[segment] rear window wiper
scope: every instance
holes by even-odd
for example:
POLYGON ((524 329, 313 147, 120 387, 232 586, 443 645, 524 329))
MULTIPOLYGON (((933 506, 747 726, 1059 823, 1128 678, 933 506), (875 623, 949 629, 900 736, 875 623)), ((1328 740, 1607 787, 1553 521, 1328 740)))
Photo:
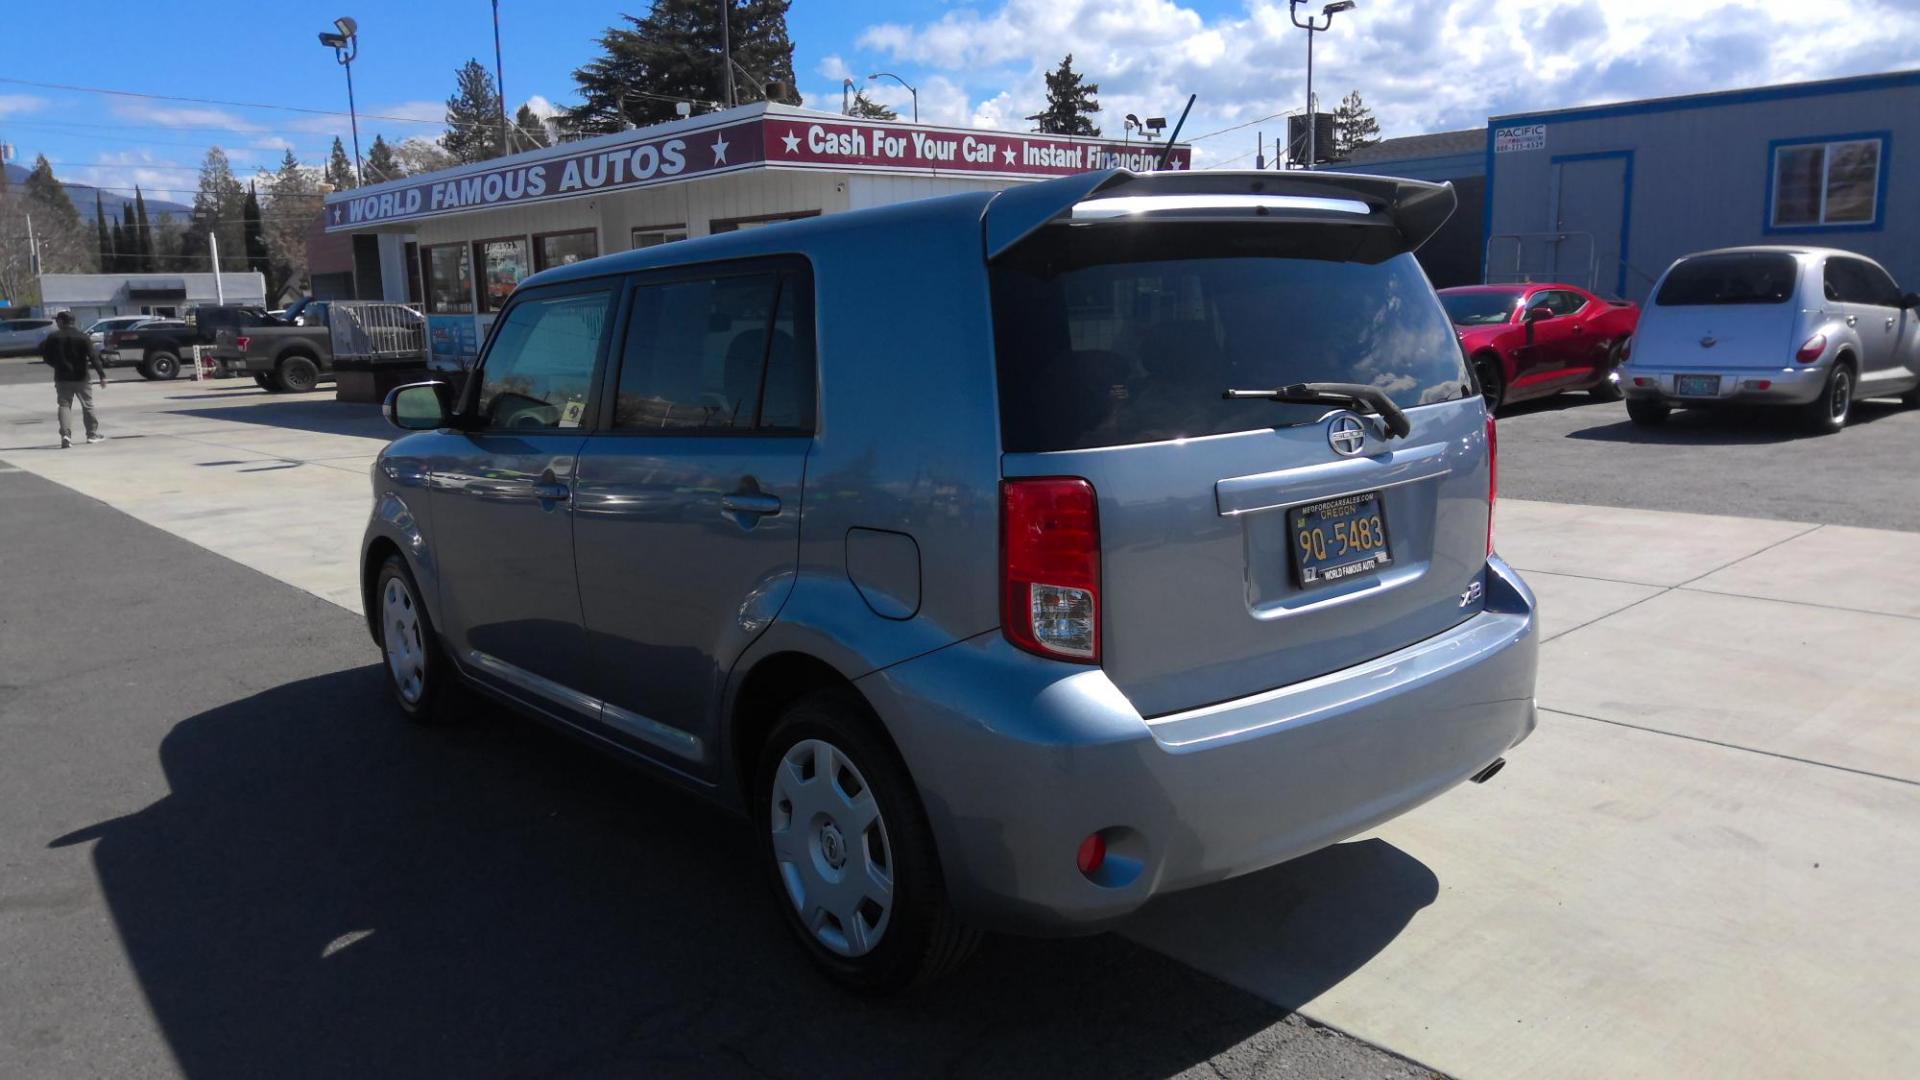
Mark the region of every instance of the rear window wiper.
POLYGON ((1260 399, 1288 403, 1334 405, 1356 409, 1367 408, 1381 416, 1390 436, 1407 437, 1411 431, 1411 424, 1404 411, 1380 388, 1361 384, 1326 382, 1307 382, 1269 389, 1227 389, 1222 396, 1226 399, 1260 399))

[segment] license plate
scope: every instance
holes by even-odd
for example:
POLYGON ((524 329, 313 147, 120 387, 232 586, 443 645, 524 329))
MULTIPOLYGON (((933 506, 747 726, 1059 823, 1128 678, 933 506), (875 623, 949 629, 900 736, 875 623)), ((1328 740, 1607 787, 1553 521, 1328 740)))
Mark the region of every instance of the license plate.
POLYGON ((1719 393, 1721 377, 1717 375, 1676 375, 1675 380, 1675 393, 1679 396, 1717 396, 1719 393))
POLYGON ((1380 494, 1376 491, 1290 509, 1287 513, 1296 580, 1303 589, 1327 586, 1378 571, 1391 562, 1380 494))

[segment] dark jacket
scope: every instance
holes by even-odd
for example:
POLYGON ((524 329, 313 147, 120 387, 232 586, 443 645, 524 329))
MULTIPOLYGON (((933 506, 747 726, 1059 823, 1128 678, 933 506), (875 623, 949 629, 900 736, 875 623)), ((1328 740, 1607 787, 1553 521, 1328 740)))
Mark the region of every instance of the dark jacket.
POLYGON ((87 381, 89 377, 88 369, 90 365, 103 380, 106 374, 104 366, 88 335, 79 329, 70 326, 57 330, 46 338, 40 347, 42 362, 53 368, 56 381, 87 381))

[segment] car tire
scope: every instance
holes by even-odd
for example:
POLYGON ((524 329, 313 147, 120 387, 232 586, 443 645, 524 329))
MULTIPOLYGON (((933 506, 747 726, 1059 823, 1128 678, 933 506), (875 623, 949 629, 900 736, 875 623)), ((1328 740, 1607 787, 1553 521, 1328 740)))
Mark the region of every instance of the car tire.
POLYGON ((260 388, 271 391, 274 389, 273 377, 269 373, 257 372, 252 374, 252 379, 260 388))
POLYGON ((1596 401, 1611 402, 1622 400, 1624 391, 1614 377, 1621 361, 1624 341, 1616 341, 1609 348, 1606 367, 1597 383, 1589 389, 1589 393, 1596 401))
POLYGON ((1841 362, 1834 365, 1819 397, 1801 407, 1803 424, 1811 434, 1834 434, 1842 430, 1850 416, 1855 386, 1852 368, 1849 363, 1841 362))
POLYGON ((176 355, 166 352, 157 352, 148 355, 142 370, 148 378, 156 380, 171 380, 179 376, 181 363, 176 355))
POLYGON ((1644 427, 1657 427, 1665 424, 1671 413, 1671 407, 1661 402, 1644 399, 1628 399, 1627 410, 1630 420, 1636 425, 1644 427))
POLYGON ((414 723, 435 724, 447 720, 443 705, 447 694, 447 683, 455 677, 440 645, 429 614, 421 600, 422 593, 402 556, 390 554, 380 567, 370 599, 373 610, 389 688, 402 713, 414 723))
POLYGON ((313 391, 318 385, 319 369, 312 359, 299 354, 281 359, 273 374, 273 389, 282 392, 303 393, 313 391))
POLYGON ((950 906, 930 826, 909 774, 862 700, 850 691, 831 691, 807 697, 786 710, 762 747, 754 775, 753 821, 771 890, 785 922, 815 965, 834 982, 854 992, 882 994, 929 982, 959 967, 977 947, 983 935, 963 924, 950 906))
POLYGON ((1483 355, 1475 359, 1475 371, 1488 412, 1493 415, 1505 402, 1506 388, 1500 363, 1495 357, 1483 355))
POLYGON ((1899 400, 1906 406, 1911 407, 1920 407, 1920 384, 1915 387, 1902 394, 1899 400))
POLYGON ((151 381, 155 379, 156 377, 149 365, 143 360, 136 365, 136 371, 143 379, 151 381))

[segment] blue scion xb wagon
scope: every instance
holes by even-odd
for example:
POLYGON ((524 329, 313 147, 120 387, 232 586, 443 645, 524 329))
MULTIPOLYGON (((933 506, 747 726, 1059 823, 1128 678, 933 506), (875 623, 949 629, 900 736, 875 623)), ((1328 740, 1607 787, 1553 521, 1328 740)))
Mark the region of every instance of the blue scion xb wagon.
POLYGON ((1494 433, 1444 310, 1411 253, 1452 211, 1451 187, 1353 175, 1112 171, 852 212, 604 257, 530 277, 501 312, 464 391, 429 382, 395 390, 386 410, 408 434, 379 456, 363 560, 365 608, 404 713, 443 717, 455 683, 477 688, 751 815, 778 907, 814 960, 847 986, 893 989, 954 966, 985 929, 1064 933, 1101 926, 1159 895, 1267 867, 1359 833, 1498 765, 1535 724, 1536 633, 1531 592, 1491 550, 1494 433))

